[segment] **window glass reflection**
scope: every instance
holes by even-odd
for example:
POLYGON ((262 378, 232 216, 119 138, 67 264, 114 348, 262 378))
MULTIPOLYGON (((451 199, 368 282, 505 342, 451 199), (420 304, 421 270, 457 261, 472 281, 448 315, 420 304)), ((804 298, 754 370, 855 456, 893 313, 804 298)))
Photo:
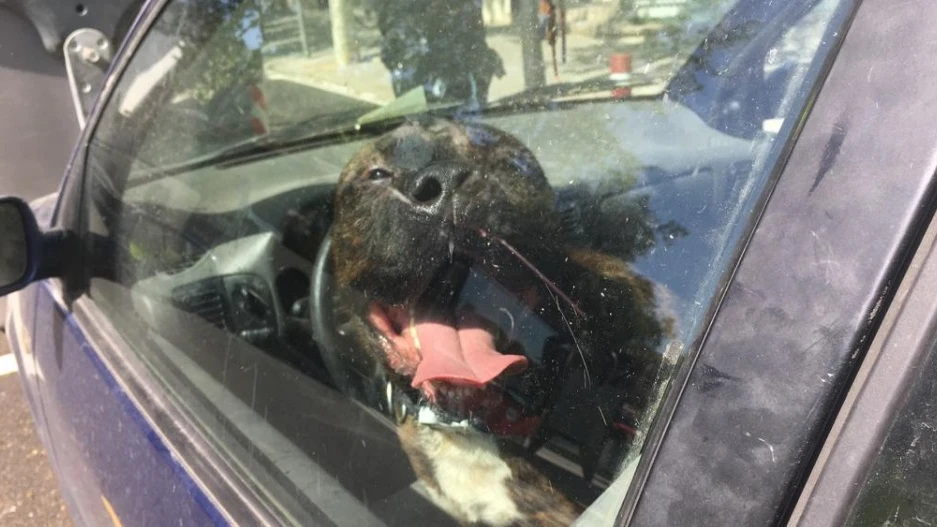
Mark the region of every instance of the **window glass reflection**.
POLYGON ((150 365, 223 449, 249 445, 237 462, 268 496, 300 496, 339 524, 357 524, 361 517, 407 526, 432 515, 434 524, 547 525, 612 521, 677 371, 703 327, 735 246, 769 180, 785 119, 799 119, 812 65, 823 58, 834 0, 666 2, 487 0, 417 1, 177 1, 169 3, 124 75, 95 135, 89 157, 89 206, 103 240, 94 292, 150 365), (307 482, 329 481, 339 507, 307 482))

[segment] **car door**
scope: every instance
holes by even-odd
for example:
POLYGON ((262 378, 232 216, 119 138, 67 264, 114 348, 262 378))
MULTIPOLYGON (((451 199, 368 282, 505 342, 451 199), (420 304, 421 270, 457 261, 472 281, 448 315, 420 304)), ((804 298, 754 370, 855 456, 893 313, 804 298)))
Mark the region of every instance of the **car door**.
MULTIPOLYGON (((631 256, 638 272, 664 285, 677 330, 660 352, 662 367, 650 381, 657 399, 618 398, 565 377, 558 398, 570 406, 547 419, 537 456, 563 487, 589 507, 582 521, 613 522, 624 499, 623 518, 638 524, 770 523, 787 516, 832 414, 863 355, 930 211, 931 150, 936 143, 928 134, 928 45, 913 5, 884 17, 885 3, 867 1, 854 13, 851 2, 793 3, 785 9, 743 1, 713 15, 681 78, 660 94, 612 105, 555 105, 546 110, 485 115, 486 122, 524 139, 560 188, 572 163, 586 183, 630 162, 637 167, 625 187, 609 194, 613 222, 660 220, 652 243, 631 256), (739 92, 727 80, 766 77, 773 43, 801 29, 805 12, 818 16, 817 43, 802 60, 781 61, 795 70, 763 106, 763 91, 739 92), (886 18, 922 61, 910 72, 886 49, 868 53, 877 43, 867 27, 886 18), (920 96, 910 105, 887 89, 899 83, 920 96), (686 86, 692 77, 705 78, 709 100, 686 86), (594 416, 576 410, 582 402, 600 403, 594 416), (579 137, 570 137, 561 123, 580 122, 579 137), (910 143, 900 129, 911 126, 918 132, 910 143), (862 97, 845 97, 863 79, 862 97)), ((361 120, 326 142, 292 125, 333 126, 341 108, 357 118, 373 108, 323 78, 295 77, 280 88, 281 112, 309 111, 262 142, 201 127, 202 108, 179 103, 198 98, 199 64, 210 67, 242 48, 258 49, 255 33, 232 42, 220 29, 256 18, 260 5, 236 4, 230 12, 179 17, 184 1, 154 4, 115 67, 102 103, 96 109, 59 205, 56 221, 81 233, 83 251, 66 278, 37 285, 34 337, 42 404, 56 466, 83 518, 116 517, 135 524, 252 522, 366 524, 450 521, 417 485, 384 415, 335 391, 334 372, 302 318, 317 265, 302 244, 317 246, 330 220, 331 187, 343 164, 369 138, 361 120), (149 82, 150 95, 130 96, 144 84, 133 82, 179 52, 162 37, 191 31, 186 68, 149 82), (286 219, 299 215, 303 231, 288 231, 286 219)), ((590 207, 576 204, 584 189, 571 184, 571 214, 589 215, 590 207)), ((289 63, 279 55, 264 70, 289 63)), ((511 43, 491 38, 493 49, 511 43)))
POLYGON ((789 525, 870 525, 886 523, 897 525, 928 524, 934 519, 933 496, 935 485, 933 478, 933 432, 934 340, 932 320, 935 312, 933 304, 933 220, 931 220, 906 274, 898 287, 892 306, 888 311, 838 414, 790 520, 789 525))
MULTIPOLYGON (((71 512, 81 525, 121 525, 122 518, 131 518, 134 524, 165 525, 167 521, 180 525, 203 525, 224 523, 215 507, 184 469, 180 459, 170 454, 161 435, 141 412, 141 407, 115 374, 114 365, 106 363, 100 354, 108 335, 105 321, 83 318, 68 284, 75 281, 74 275, 66 279, 49 279, 30 286, 16 295, 11 308, 12 323, 8 329, 20 355, 24 380, 38 387, 35 391, 27 388, 33 412, 71 512)), ((58 212, 59 225, 76 225, 69 202, 77 198, 83 179, 69 173, 58 202, 51 196, 38 203, 37 216, 42 225, 48 225, 53 212, 58 212)), ((68 268, 79 271, 84 262, 76 257, 68 268)))
MULTIPOLYGON (((7 332, 17 353, 27 395, 41 437, 62 485, 63 495, 78 523, 88 525, 120 525, 122 517, 132 516, 135 524, 164 525, 169 522, 181 525, 205 525, 222 521, 216 510, 175 458, 169 455, 161 438, 143 416, 120 383, 98 354, 102 340, 101 325, 86 321, 79 322, 74 313, 75 294, 68 286, 75 283, 75 274, 65 279, 50 279, 30 286, 12 297, 7 332)), ((80 145, 73 154, 76 164, 67 173, 59 194, 46 196, 31 203, 41 228, 78 230, 84 149, 80 145)), ((67 268, 80 271, 84 260, 73 254, 67 268)), ((67 120, 73 119, 71 111, 61 117, 67 120)), ((126 22, 132 21, 135 11, 126 22)))

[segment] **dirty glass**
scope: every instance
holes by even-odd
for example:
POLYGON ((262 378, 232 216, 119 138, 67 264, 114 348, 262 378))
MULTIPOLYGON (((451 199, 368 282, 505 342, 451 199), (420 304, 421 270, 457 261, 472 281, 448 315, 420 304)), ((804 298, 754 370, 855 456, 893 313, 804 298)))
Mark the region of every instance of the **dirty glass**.
POLYGON ((937 455, 935 448, 937 436, 937 349, 931 349, 910 386, 902 404, 895 414, 894 419, 859 495, 851 510, 847 525, 856 527, 865 526, 927 526, 937 522, 937 455))
POLYGON ((611 524, 658 420, 659 405, 708 321, 740 240, 819 79, 822 64, 840 33, 842 1, 482 0, 419 1, 411 0, 171 0, 130 59, 95 129, 88 155, 89 242, 95 254, 91 293, 207 441, 231 460, 230 466, 285 523, 546 525, 611 524))

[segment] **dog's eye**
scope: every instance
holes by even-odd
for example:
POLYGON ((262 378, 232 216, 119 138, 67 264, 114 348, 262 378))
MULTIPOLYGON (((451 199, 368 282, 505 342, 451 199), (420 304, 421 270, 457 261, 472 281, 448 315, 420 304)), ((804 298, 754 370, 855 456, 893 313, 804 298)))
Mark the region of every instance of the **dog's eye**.
POLYGON ((369 180, 374 181, 384 180, 391 178, 393 174, 389 171, 385 169, 381 168, 375 168, 370 170, 367 174, 369 180))

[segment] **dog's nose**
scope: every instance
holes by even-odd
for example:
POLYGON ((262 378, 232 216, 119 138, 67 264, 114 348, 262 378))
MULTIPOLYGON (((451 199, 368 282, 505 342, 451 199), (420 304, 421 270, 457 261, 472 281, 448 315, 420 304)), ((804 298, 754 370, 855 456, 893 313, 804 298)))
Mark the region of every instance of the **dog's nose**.
POLYGON ((433 213, 440 213, 446 204, 450 201, 453 194, 471 173, 471 167, 464 163, 448 161, 450 162, 437 162, 417 172, 408 183, 407 193, 418 205, 433 213))

